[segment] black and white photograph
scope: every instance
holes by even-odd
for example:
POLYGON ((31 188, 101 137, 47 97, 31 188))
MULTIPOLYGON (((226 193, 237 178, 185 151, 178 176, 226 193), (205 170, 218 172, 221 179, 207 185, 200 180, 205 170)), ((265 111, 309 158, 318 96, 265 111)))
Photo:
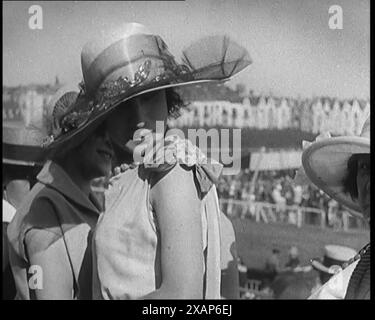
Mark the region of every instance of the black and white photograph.
POLYGON ((137 311, 139 317, 158 315, 170 318, 192 315, 231 318, 236 312, 233 300, 370 300, 370 50, 370 0, 187 0, 183 1, 3 1, 3 116, 2 300, 145 300, 137 311), (184 300, 185 307, 174 306, 173 302, 152 300, 184 300))

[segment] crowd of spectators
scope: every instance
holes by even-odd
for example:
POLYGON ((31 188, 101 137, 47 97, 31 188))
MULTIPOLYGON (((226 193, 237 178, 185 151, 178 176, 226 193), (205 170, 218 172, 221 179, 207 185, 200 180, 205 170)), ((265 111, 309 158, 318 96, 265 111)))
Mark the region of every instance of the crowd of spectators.
MULTIPOLYGON (((322 225, 321 216, 316 211, 323 212, 325 217, 324 225, 333 229, 338 230, 353 228, 360 228, 364 227, 362 221, 351 217, 347 209, 311 184, 299 185, 294 182, 295 170, 259 171, 252 187, 254 172, 244 168, 238 175, 222 175, 217 186, 217 190, 223 212, 228 216, 232 218, 254 218, 255 208, 255 203, 271 204, 278 208, 277 212, 281 218, 281 221, 297 224, 295 213, 291 208, 305 208, 305 211, 311 211, 311 214, 304 215, 304 223, 312 225, 322 225), (316 209, 314 214, 310 208, 316 209)), ((99 200, 104 206, 104 195, 102 191, 108 187, 108 179, 101 178, 94 181, 93 186, 99 200)))
MULTIPOLYGON (((254 172, 245 169, 236 175, 222 175, 217 186, 217 190, 219 198, 222 202, 222 209, 224 213, 231 217, 254 217, 255 203, 260 203, 273 204, 281 208, 280 213, 290 219, 290 213, 288 208, 294 207, 319 209, 325 213, 325 226, 338 230, 345 229, 349 227, 360 227, 360 222, 355 220, 349 222, 343 216, 349 216, 347 211, 344 207, 317 188, 310 184, 304 185, 299 185, 293 182, 295 170, 263 171, 258 172, 253 188, 252 183, 254 172), (351 223, 351 226, 345 225, 351 223), (234 200, 231 205, 231 200, 234 200)), ((101 190, 108 188, 108 179, 101 178, 94 181, 93 186, 99 199, 104 204, 104 196, 101 190)), ((321 216, 318 214, 312 214, 304 216, 304 223, 315 225, 321 225, 321 216)))
MULTIPOLYGON (((259 202, 278 205, 280 207, 296 206, 304 208, 313 208, 321 210, 325 213, 326 220, 324 225, 337 229, 343 229, 345 222, 343 216, 347 213, 346 209, 323 192, 312 185, 298 185, 293 182, 295 170, 265 171, 258 172, 253 188, 252 183, 254 173, 246 169, 241 171, 238 175, 232 176, 222 176, 218 186, 218 194, 220 199, 226 200, 235 200, 244 201, 239 205, 229 205, 227 201, 222 207, 223 211, 228 215, 232 217, 251 216, 254 210, 254 202, 259 202)), ((321 216, 313 214, 305 217, 305 222, 311 224, 321 224, 321 216)))
POLYGON ((222 176, 218 186, 218 192, 220 197, 225 199, 244 200, 251 200, 270 203, 285 202, 286 205, 298 205, 298 206, 328 209, 328 203, 330 198, 322 192, 310 185, 299 186, 293 183, 293 179, 295 170, 266 171, 262 171, 258 173, 252 193, 251 192, 251 185, 253 177, 253 173, 248 170, 242 170, 237 176, 222 176))

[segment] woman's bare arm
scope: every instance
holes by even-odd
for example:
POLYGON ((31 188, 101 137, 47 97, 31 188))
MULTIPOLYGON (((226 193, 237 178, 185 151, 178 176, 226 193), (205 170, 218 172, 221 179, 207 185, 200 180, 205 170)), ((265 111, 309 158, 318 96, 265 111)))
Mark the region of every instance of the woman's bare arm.
POLYGON ((192 171, 184 169, 180 165, 176 165, 172 170, 163 176, 159 175, 158 180, 151 190, 151 203, 156 213, 161 236, 161 259, 162 281, 161 288, 142 298, 149 299, 201 299, 203 296, 203 253, 201 213, 200 210, 201 203, 194 183, 192 171))
POLYGON ((34 291, 36 300, 64 300, 73 298, 73 277, 65 246, 61 232, 57 232, 59 225, 54 213, 52 205, 47 201, 39 200, 31 210, 37 210, 45 216, 44 224, 47 227, 38 229, 35 228, 28 231, 25 236, 25 243, 27 252, 31 266, 37 266, 37 270, 42 270, 42 280, 41 287, 39 282, 34 291))

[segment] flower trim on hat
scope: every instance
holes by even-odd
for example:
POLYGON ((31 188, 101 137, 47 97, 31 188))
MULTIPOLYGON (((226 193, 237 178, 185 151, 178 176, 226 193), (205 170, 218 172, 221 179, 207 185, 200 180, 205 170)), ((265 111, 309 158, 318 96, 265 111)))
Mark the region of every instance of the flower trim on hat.
POLYGON ((76 127, 76 123, 83 121, 79 119, 85 118, 85 116, 77 113, 77 101, 80 93, 73 91, 68 91, 61 95, 58 99, 53 107, 51 114, 47 114, 44 119, 46 128, 47 130, 48 136, 43 139, 42 146, 45 147, 54 141, 54 139, 60 135, 69 131, 71 127, 76 127))

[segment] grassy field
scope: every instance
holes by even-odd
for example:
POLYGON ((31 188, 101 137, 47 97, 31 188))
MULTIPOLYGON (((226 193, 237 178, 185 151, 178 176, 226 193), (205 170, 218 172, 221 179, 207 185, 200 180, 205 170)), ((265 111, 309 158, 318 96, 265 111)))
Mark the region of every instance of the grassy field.
POLYGON ((327 229, 322 229, 318 227, 306 226, 299 228, 293 225, 257 223, 247 219, 236 219, 232 220, 236 235, 238 254, 249 268, 263 268, 267 257, 271 254, 272 248, 277 247, 281 252, 280 256, 282 265, 286 264, 288 251, 291 245, 296 245, 299 249, 300 255, 300 259, 303 264, 308 264, 311 258, 319 257, 323 255, 323 249, 324 245, 329 244, 346 245, 358 250, 362 248, 365 244, 369 242, 370 236, 369 231, 345 232, 338 232, 327 229))

